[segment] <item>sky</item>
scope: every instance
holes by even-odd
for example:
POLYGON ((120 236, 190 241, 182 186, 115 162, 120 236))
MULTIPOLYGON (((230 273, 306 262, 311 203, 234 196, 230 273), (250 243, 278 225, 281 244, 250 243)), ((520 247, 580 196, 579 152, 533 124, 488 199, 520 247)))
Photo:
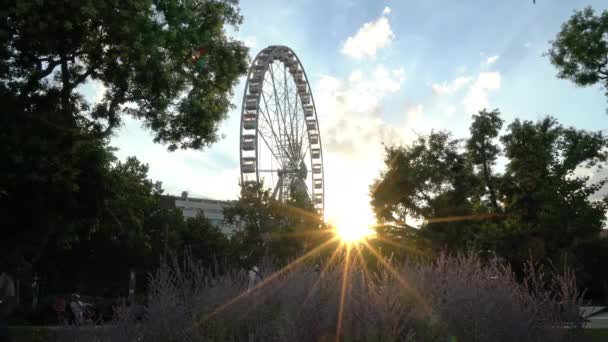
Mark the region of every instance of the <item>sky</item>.
MULTIPOLYGON (((242 40, 250 47, 252 56, 268 45, 287 45, 298 55, 308 75, 316 105, 323 146, 326 190, 325 216, 333 221, 355 213, 367 220, 372 220, 368 194, 370 186, 383 169, 383 144, 404 144, 431 130, 449 130, 457 137, 464 137, 468 132, 472 114, 483 108, 499 108, 507 124, 516 118, 534 120, 550 114, 566 125, 582 129, 601 130, 608 128, 607 100, 600 86, 581 88, 556 77, 557 71, 544 54, 562 25, 575 10, 590 5, 597 11, 608 8, 606 1, 569 1, 529 0, 495 1, 471 0, 453 1, 373 0, 365 1, 343 0, 240 0, 244 22, 238 31, 228 31, 237 39, 242 40)), ((228 200, 237 198, 239 191, 239 124, 244 77, 235 90, 233 101, 236 107, 221 126, 222 140, 201 151, 167 151, 166 146, 152 143, 152 135, 137 120, 127 119, 111 141, 121 159, 133 155, 150 166, 149 177, 161 182, 168 195, 188 191, 191 196, 228 200)), ((101 87, 93 85, 84 91, 91 97, 100 96, 101 87)))

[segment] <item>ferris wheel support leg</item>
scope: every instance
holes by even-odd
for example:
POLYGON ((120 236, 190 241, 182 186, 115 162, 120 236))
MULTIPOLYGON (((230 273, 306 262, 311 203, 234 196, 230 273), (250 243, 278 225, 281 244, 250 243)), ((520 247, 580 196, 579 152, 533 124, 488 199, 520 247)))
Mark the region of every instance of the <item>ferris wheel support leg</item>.
POLYGON ((279 200, 283 199, 282 198, 283 179, 284 175, 280 175, 274 190, 273 191, 272 198, 275 199, 276 199, 277 191, 279 191, 279 200))

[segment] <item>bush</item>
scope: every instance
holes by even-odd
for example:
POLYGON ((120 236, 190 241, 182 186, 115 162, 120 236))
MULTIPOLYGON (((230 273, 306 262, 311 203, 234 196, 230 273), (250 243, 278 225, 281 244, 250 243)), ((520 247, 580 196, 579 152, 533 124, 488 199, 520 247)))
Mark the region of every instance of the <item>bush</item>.
POLYGON ((140 320, 133 309, 122 308, 115 323, 103 329, 90 330, 71 330, 61 336, 62 341, 334 341, 338 332, 344 341, 444 341, 450 338, 462 341, 563 341, 579 337, 580 329, 571 329, 571 324, 581 327, 576 312, 581 296, 577 291, 572 273, 545 273, 533 265, 528 266, 528 277, 521 283, 516 281, 510 269, 493 262, 484 264, 476 255, 442 256, 432 263, 385 264, 381 271, 372 274, 351 255, 349 259, 344 255, 320 270, 304 265, 273 274, 267 265, 262 272, 263 284, 248 291, 246 272, 236 271, 215 277, 191 260, 163 264, 150 279, 148 300, 140 320))

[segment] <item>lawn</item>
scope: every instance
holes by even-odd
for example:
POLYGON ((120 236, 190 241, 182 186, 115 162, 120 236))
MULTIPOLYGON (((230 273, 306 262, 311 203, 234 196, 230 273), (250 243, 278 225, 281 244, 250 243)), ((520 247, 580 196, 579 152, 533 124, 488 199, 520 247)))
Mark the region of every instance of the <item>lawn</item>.
MULTIPOLYGON (((44 342, 53 341, 56 332, 62 328, 59 327, 29 326, 18 326, 9 328, 17 342, 44 342)), ((603 342, 608 341, 608 329, 586 329, 584 342, 603 342)))

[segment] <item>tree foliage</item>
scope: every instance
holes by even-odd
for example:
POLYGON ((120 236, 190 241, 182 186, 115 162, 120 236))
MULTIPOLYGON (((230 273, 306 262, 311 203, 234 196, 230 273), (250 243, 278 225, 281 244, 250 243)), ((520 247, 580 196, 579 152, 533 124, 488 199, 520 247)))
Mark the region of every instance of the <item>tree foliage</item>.
POLYGON ((591 6, 582 10, 577 11, 565 22, 548 52, 551 61, 558 69, 558 77, 568 79, 581 86, 599 84, 604 87, 608 96, 608 10, 596 15, 591 6))
POLYGON ((473 117, 469 137, 465 140, 453 139, 447 132, 433 132, 427 136, 421 136, 409 145, 386 147, 386 169, 371 187, 372 204, 379 222, 392 228, 387 231, 392 235, 409 235, 411 240, 424 240, 417 246, 429 245, 437 249, 444 248, 455 251, 472 248, 498 255, 520 266, 531 257, 540 260, 550 259, 557 263, 574 262, 583 245, 600 246, 595 243, 606 220, 605 215, 608 208, 608 196, 597 196, 608 180, 604 179, 591 183, 581 170, 605 166, 608 155, 608 140, 599 132, 590 132, 560 125, 555 118, 547 117, 535 122, 515 120, 507 128, 505 133, 499 136, 502 121, 498 109, 491 112, 483 110, 473 117), (413 229, 405 220, 421 222, 418 230, 413 229), (497 166, 498 157, 505 157, 502 167, 497 166))
POLYGON ((223 211, 225 216, 230 222, 239 222, 241 231, 236 234, 233 241, 236 255, 244 267, 251 267, 260 263, 263 257, 267 257, 280 264, 288 261, 323 240, 322 219, 315 211, 311 201, 305 196, 300 196, 297 192, 291 191, 292 195, 286 196, 290 198, 284 203, 279 202, 272 198, 271 191, 256 183, 256 184, 242 184, 240 198, 223 211))
POLYGON ((44 253, 54 248, 80 248, 94 240, 120 247, 128 251, 142 251, 134 242, 145 247, 151 244, 146 218, 157 214, 160 187, 146 179, 147 167, 134 159, 117 163, 107 141, 126 115, 140 120, 155 134, 154 141, 167 145, 170 150, 178 148, 201 148, 218 140, 217 129, 231 107, 230 99, 234 85, 247 68, 247 48, 224 32, 226 24, 237 28, 242 20, 236 0, 202 0, 188 1, 164 0, 104 1, 2 1, 0 7, 0 102, 4 106, 0 119, 0 152, 6 157, 0 165, 0 213, 4 219, 2 238, 0 242, 0 258, 14 258, 24 267, 35 267, 44 253), (204 68, 199 70, 191 60, 193 53, 204 46, 209 56, 204 68), (96 87, 101 90, 96 102, 84 95, 96 87))
POLYGON ((116 162, 106 165, 105 178, 97 190, 102 201, 97 215, 90 217, 81 216, 72 222, 73 230, 69 236, 55 235, 46 244, 33 268, 44 280, 47 292, 60 291, 82 291, 90 295, 95 295, 112 297, 124 293, 130 271, 135 270, 144 285, 148 273, 153 271, 163 257, 170 255, 182 256, 187 253, 206 266, 211 268, 219 263, 217 257, 228 254, 230 248, 228 239, 203 216, 185 220, 180 210, 163 204, 161 183, 149 180, 147 173, 149 168, 132 156, 123 162, 116 162))
POLYGON ((120 122, 122 116, 129 115, 141 119, 155 134, 155 141, 169 144, 169 148, 199 148, 217 140, 217 127, 230 108, 230 96, 239 76, 245 73, 247 50, 242 43, 231 39, 224 33, 224 24, 238 26, 242 19, 235 1, 229 0, 182 1, 170 0, 100 1, 68 2, 60 0, 44 1, 3 2, 0 26, 0 87, 25 113, 69 131, 81 124, 87 130, 106 137, 120 122), (91 79, 100 82, 105 88, 100 103, 90 104, 83 99, 80 87, 91 79), (199 72, 190 60, 193 53, 202 46, 208 48, 209 56, 205 70, 199 72), (55 110, 47 112, 48 116, 43 118, 32 104, 34 98, 41 98, 53 104, 55 110))

